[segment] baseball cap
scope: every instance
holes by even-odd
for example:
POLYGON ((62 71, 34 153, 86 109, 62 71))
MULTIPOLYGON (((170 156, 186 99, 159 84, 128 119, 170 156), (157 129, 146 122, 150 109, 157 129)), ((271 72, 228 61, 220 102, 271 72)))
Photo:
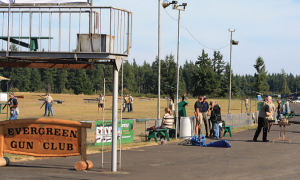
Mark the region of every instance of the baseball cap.
POLYGON ((204 99, 207 99, 206 96, 203 96, 204 99))
POLYGON ((210 105, 213 105, 211 104, 215 101, 210 101, 210 105))
POLYGON ((10 92, 9 95, 14 95, 14 93, 12 92, 10 92))

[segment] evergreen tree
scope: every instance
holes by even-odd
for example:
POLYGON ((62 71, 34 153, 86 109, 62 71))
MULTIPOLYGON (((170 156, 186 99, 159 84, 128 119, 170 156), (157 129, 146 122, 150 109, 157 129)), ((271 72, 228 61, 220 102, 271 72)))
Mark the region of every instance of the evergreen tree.
POLYGON ((256 60, 256 64, 254 66, 255 70, 256 68, 256 73, 254 74, 255 80, 254 84, 253 82, 253 87, 254 91, 263 93, 269 90, 269 86, 266 80, 267 80, 267 73, 265 65, 263 60, 264 59, 259 56, 256 60))

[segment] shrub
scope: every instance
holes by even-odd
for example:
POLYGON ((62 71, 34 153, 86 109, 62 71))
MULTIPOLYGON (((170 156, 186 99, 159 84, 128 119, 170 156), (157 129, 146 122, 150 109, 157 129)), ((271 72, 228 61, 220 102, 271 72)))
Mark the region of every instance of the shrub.
POLYGON ((17 88, 12 88, 8 90, 11 92, 19 92, 19 89, 17 88))

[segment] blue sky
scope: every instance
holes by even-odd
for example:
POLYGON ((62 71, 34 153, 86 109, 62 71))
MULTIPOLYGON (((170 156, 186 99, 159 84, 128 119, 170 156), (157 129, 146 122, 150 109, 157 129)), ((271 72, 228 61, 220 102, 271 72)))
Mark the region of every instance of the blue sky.
MULTIPOLYGON (((259 55, 264 59, 268 72, 273 73, 279 73, 282 68, 288 73, 298 74, 299 65, 300 33, 300 1, 296 0, 216 0, 205 1, 203 0, 185 0, 178 3, 188 2, 187 10, 181 13, 182 25, 186 27, 195 37, 199 41, 207 47, 216 48, 222 47, 229 44, 230 37, 229 28, 237 30, 233 35, 233 39, 240 41, 238 46, 233 46, 232 70, 236 74, 254 74, 253 64, 259 55)), ((158 47, 157 43, 158 11, 158 0, 151 0, 147 1, 143 0, 94 0, 94 5, 99 6, 112 6, 126 9, 133 12, 133 45, 129 59, 130 63, 134 57, 139 65, 145 61, 152 63, 157 55, 158 47)), ((161 42, 162 46, 161 51, 162 59, 169 53, 177 54, 177 21, 170 18, 162 7, 161 15, 162 19, 162 26, 161 31, 162 35, 161 42)), ((181 28, 180 64, 182 65, 186 60, 190 60, 195 61, 200 54, 203 48, 212 58, 213 50, 205 48, 193 39, 185 29, 181 28)), ((225 61, 229 62, 230 47, 228 45, 226 48, 220 49, 225 61)), ((178 15, 178 11, 173 9, 169 6, 166 10, 173 18, 177 19, 178 15)))

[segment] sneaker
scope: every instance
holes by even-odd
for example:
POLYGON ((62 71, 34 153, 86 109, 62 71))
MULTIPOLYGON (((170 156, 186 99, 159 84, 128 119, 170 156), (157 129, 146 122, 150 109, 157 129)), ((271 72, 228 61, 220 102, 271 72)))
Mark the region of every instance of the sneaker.
POLYGON ((263 142, 269 142, 269 140, 263 140, 263 142))
POLYGON ((214 137, 213 140, 218 140, 219 138, 218 137, 214 137))

